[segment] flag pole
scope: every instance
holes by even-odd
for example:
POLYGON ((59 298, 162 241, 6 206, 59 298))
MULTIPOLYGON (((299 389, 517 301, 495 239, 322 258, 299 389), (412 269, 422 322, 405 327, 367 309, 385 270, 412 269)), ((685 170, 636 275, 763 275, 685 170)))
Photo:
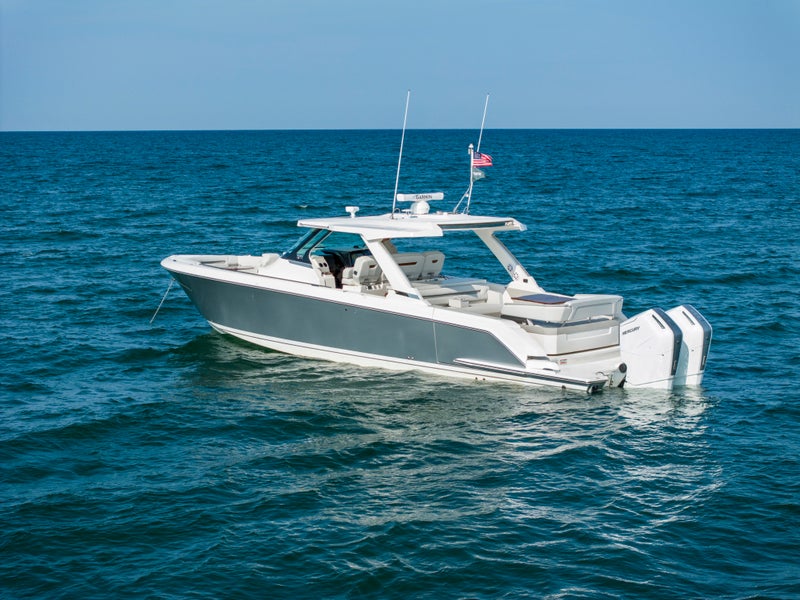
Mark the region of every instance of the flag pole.
POLYGON ((489 92, 486 96, 484 108, 477 146, 477 148, 473 150, 472 144, 469 145, 470 165, 470 180, 467 196, 467 200, 465 214, 469 214, 469 211, 474 181, 474 152, 480 153, 480 149, 487 111, 489 98, 489 92))
POLYGON ((463 195, 454 209, 454 212, 457 212, 463 200, 467 200, 465 207, 464 214, 469 214, 470 204, 474 181, 474 154, 480 152, 480 148, 488 106, 489 96, 488 92, 486 96, 484 108, 477 147, 477 150, 470 142, 468 150, 470 159, 469 162, 469 184, 468 188, 463 195))
POLYGON ((410 88, 407 92, 407 94, 401 138, 400 150, 398 159, 398 163, 396 175, 396 180, 394 189, 392 209, 391 218, 394 219, 396 207, 397 193, 398 189, 401 164, 406 126, 408 109, 410 98, 410 88))
POLYGON ((466 193, 467 202, 465 208, 465 214, 469 214, 469 211, 474 181, 473 174, 473 155, 474 151, 473 146, 470 142, 468 149, 469 157, 469 185, 468 189, 466 193))

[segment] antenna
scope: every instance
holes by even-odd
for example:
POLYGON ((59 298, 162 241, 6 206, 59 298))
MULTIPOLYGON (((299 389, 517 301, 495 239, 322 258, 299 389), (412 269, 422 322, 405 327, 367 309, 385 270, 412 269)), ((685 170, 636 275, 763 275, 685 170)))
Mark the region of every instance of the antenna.
POLYGON ((407 92, 404 117, 401 138, 400 150, 398 159, 398 163, 393 198, 391 218, 393 219, 395 214, 400 171, 403 149, 408 109, 410 98, 410 88, 407 92))
POLYGON ((476 152, 480 153, 480 147, 482 138, 482 134, 484 129, 485 120, 487 112, 489 98, 489 94, 487 91, 485 102, 481 126, 477 145, 476 152))

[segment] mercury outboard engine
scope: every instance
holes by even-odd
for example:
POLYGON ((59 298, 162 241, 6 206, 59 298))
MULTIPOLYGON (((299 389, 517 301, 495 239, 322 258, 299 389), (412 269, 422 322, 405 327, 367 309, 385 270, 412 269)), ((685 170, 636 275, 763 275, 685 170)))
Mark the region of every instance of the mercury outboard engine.
POLYGON ((675 386, 688 386, 701 385, 712 336, 712 328, 709 322, 691 305, 686 304, 670 309, 667 313, 682 330, 683 336, 680 355, 674 381, 675 386))
POLYGON ((679 359, 683 334, 679 326, 660 308, 654 308, 643 312, 623 322, 620 326, 620 348, 622 361, 627 365, 627 375, 625 385, 631 387, 644 387, 670 390, 673 386, 679 359))
POLYGON ((696 385, 701 384, 711 339, 711 325, 692 305, 681 305, 666 312, 659 308, 649 309, 623 322, 620 326, 620 345, 621 357, 627 368, 626 386, 671 390, 673 386, 696 385))

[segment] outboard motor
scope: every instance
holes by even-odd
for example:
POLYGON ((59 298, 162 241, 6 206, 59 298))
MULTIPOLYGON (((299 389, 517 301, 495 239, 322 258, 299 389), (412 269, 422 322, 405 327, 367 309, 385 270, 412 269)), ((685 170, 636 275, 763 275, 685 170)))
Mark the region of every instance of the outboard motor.
POLYGON ((699 311, 692 306, 687 304, 670 309, 667 313, 680 328, 683 334, 683 338, 680 355, 674 381, 674 386, 684 386, 701 385, 712 336, 712 327, 699 311))
POLYGON ((643 312, 623 322, 620 326, 620 348, 622 361, 627 365, 627 375, 625 385, 632 387, 645 387, 672 390, 678 366, 683 336, 681 329, 668 314, 658 307, 643 312))

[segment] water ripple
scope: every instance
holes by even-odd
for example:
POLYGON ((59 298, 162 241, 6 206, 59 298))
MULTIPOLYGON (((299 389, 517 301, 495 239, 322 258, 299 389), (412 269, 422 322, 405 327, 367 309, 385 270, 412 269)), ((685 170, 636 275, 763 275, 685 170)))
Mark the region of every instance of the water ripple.
MULTIPOLYGON (((336 365, 268 352, 213 334, 179 292, 171 293, 152 326, 148 323, 169 281, 157 261, 174 252, 258 253, 286 248, 296 238, 295 220, 342 212, 344 204, 359 203, 364 214, 386 210, 394 175, 397 132, 165 132, 73 134, 3 134, 0 247, 4 284, 0 289, 0 591, 3 597, 197 597, 556 598, 799 598, 800 412, 798 405, 798 205, 800 141, 797 131, 487 131, 484 139, 497 164, 475 188, 479 210, 520 216, 531 228, 507 242, 546 287, 567 291, 622 293, 628 313, 689 301, 715 325, 705 389, 686 391, 611 390, 592 396, 336 365), (346 169, 335 159, 344 153, 352 159, 346 169)), ((462 151, 475 132, 409 131, 403 178, 411 189, 444 189, 450 198, 463 192, 462 151)), ((472 261, 455 241, 447 250, 449 262, 472 261)), ((488 277, 498 275, 491 263, 473 265, 488 277)))

